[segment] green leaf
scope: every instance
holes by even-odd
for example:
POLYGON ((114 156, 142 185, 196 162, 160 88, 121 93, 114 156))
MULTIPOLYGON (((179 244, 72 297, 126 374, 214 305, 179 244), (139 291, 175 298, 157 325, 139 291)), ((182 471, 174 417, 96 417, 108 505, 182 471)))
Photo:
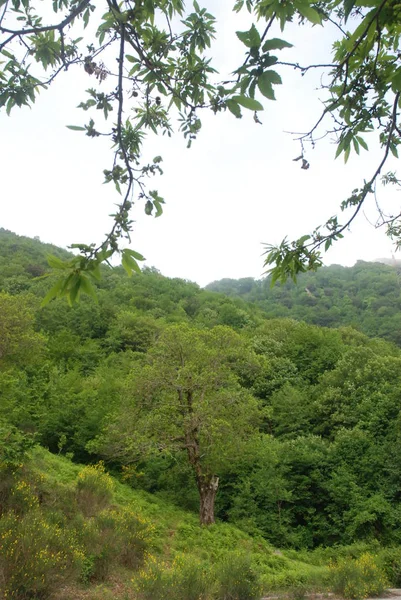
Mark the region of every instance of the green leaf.
POLYGON ((355 5, 356 1, 357 0, 344 0, 344 19, 346 23, 347 21, 347 20, 351 12, 355 5))
POLYGON ((67 125, 66 127, 71 130, 78 131, 84 131, 86 130, 85 127, 76 126, 72 125, 67 125))
POLYGON ((154 204, 155 209, 156 207, 156 211, 155 218, 156 218, 162 215, 163 213, 163 209, 161 204, 160 201, 156 200, 154 200, 153 202, 154 204))
POLYGON ((269 70, 262 74, 268 76, 272 84, 282 84, 282 81, 281 77, 276 71, 272 70, 269 70))
POLYGON ((322 22, 322 18, 320 14, 313 8, 307 4, 298 4, 297 7, 300 14, 312 23, 315 24, 321 24, 322 22))
POLYGON ((98 298, 96 293, 96 289, 87 277, 83 275, 81 275, 81 286, 82 292, 83 292, 90 296, 97 302, 98 302, 98 298))
POLYGON ((81 291, 82 279, 81 274, 75 274, 71 280, 71 285, 67 294, 67 300, 70 306, 73 306, 79 299, 81 291))
POLYGON ((259 48, 261 44, 261 38, 259 33, 254 24, 253 24, 250 30, 245 32, 237 31, 236 34, 240 41, 249 48, 259 48))
POLYGON ((124 252, 134 257, 136 260, 143 261, 145 260, 145 257, 141 254, 131 249, 127 248, 128 249, 124 249, 124 252))
POLYGON ((261 103, 254 99, 244 96, 240 95, 242 96, 233 96, 232 100, 243 107, 253 111, 263 111, 264 109, 263 105, 261 103))
POLYGON ((15 58, 15 56, 6 50, 4 48, 1 53, 8 58, 12 60, 16 59, 15 58))
POLYGON ((43 307, 47 305, 52 299, 58 296, 63 287, 65 282, 64 279, 62 279, 57 281, 55 285, 50 289, 44 298, 41 303, 41 307, 43 307))
POLYGON ((249 31, 249 37, 250 43, 252 48, 259 48, 261 44, 261 38, 259 33, 254 24, 252 24, 252 26, 250 30, 249 31))
POLYGON ((309 240, 312 237, 308 234, 303 236, 297 240, 297 245, 302 246, 304 246, 305 242, 309 240))
POLYGON ((293 45, 286 41, 278 38, 274 38, 266 41, 261 49, 265 52, 275 49, 291 48, 293 45))
POLYGON ((98 264, 97 266, 93 268, 90 272, 90 275, 99 282, 101 279, 101 274, 100 267, 98 264))
POLYGON ((269 75, 268 77, 268 72, 265 72, 258 77, 258 87, 261 93, 267 98, 271 100, 275 100, 275 96, 271 81, 269 75))
POLYGON ((52 255, 48 255, 47 257, 47 261, 49 265, 51 268, 60 269, 64 270, 69 268, 69 264, 65 262, 57 257, 52 255))
POLYGON ((236 34, 242 43, 248 47, 251 47, 251 43, 249 37, 249 33, 248 31, 244 32, 237 31, 236 34))
POLYGON ((344 149, 344 145, 343 141, 341 141, 338 146, 337 151, 336 149, 335 159, 338 158, 338 157, 344 149))
POLYGON ((356 136, 356 139, 362 147, 363 148, 368 151, 368 146, 364 139, 362 137, 358 136, 356 136))
POLYGON ((136 260, 131 256, 129 252, 128 253, 126 249, 122 251, 122 265, 125 270, 129 276, 132 276, 132 272, 134 271, 141 274, 141 270, 136 260))
POLYGON ((228 99, 226 102, 227 107, 233 115, 237 118, 241 118, 242 116, 240 107, 238 103, 232 99, 228 99))
POLYGON ((401 92, 401 67, 398 67, 394 73, 394 74, 391 79, 391 86, 392 90, 394 93, 401 92))

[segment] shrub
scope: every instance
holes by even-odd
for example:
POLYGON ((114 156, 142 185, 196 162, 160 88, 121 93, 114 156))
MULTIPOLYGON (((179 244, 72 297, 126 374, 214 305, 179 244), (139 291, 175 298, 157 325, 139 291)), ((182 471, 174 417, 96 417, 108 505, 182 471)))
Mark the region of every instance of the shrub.
POLYGON ((87 516, 92 516, 109 505, 113 497, 113 481, 109 474, 105 472, 104 464, 100 462, 96 465, 90 465, 86 466, 79 472, 77 482, 77 498, 78 504, 82 512, 87 516))
POLYGON ((392 586, 397 587, 401 586, 401 548, 394 547, 390 547, 382 550, 379 555, 379 563, 383 570, 387 579, 392 586))
POLYGON ((330 580, 331 586, 334 592, 348 599, 362 599, 371 596, 380 595, 386 587, 386 580, 384 572, 380 569, 374 556, 369 553, 365 553, 355 560, 342 558, 336 563, 330 565, 330 580))
POLYGON ((39 507, 39 500, 37 495, 31 484, 23 479, 19 479, 12 487, 9 500, 9 505, 16 513, 23 514, 32 509, 39 507))
POLYGON ((252 567, 251 561, 249 555, 234 553, 234 552, 226 555, 224 559, 216 566, 216 597, 220 600, 255 600, 260 598, 260 583, 258 575, 252 567))
POLYGON ((135 590, 137 595, 140 600, 168 600, 168 581, 166 576, 167 564, 162 562, 157 562, 154 556, 148 555, 145 566, 137 575, 133 581, 135 590))
POLYGON ((150 522, 128 509, 108 509, 101 512, 95 517, 82 523, 81 534, 86 556, 81 578, 84 582, 95 581, 104 581, 109 575, 113 568, 117 564, 134 569, 140 567, 143 563, 146 550, 152 545, 153 535, 153 527, 150 522))
POLYGON ((138 573, 138 575, 134 581, 134 586, 138 597, 142 600, 169 600, 173 598, 176 600, 206 600, 211 597, 212 586, 211 581, 211 577, 201 563, 192 559, 187 559, 185 556, 181 555, 176 557, 171 566, 161 562, 157 562, 153 556, 149 556, 144 569, 138 573))
POLYGON ((15 427, 7 423, 0 417, 0 473, 3 474, 8 471, 12 471, 21 466, 21 463, 25 460, 27 451, 34 445, 34 436, 28 434, 24 434, 15 427))
POLYGON ((200 562, 187 558, 183 555, 179 555, 174 560, 171 568, 168 573, 168 585, 170 593, 168 597, 178 600, 205 600, 210 597, 211 587, 211 580, 210 573, 200 562))
POLYGON ((37 600, 45 600, 57 589, 61 581, 65 583, 69 578, 74 577, 80 572, 84 555, 73 536, 55 524, 51 524, 42 516, 38 510, 33 510, 23 517, 11 512, 0 518, 0 536, 1 540, 0 555, 0 569, 3 575, 5 589, 4 596, 19 600, 27 600, 33 598, 37 600))

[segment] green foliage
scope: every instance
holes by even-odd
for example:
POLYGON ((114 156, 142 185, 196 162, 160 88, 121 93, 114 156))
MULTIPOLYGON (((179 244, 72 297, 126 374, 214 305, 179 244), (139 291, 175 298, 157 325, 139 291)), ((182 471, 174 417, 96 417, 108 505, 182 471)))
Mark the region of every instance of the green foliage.
POLYGON ((0 568, 2 575, 0 586, 1 593, 16 600, 45 599, 52 597, 60 587, 84 582, 105 581, 111 576, 116 568, 129 569, 131 573, 140 567, 146 553, 153 545, 154 527, 148 519, 130 507, 117 505, 104 509, 99 509, 105 502, 105 492, 116 484, 101 468, 68 468, 68 464, 55 457, 53 465, 45 452, 37 449, 24 466, 15 470, 6 490, 4 484, 4 473, 2 480, 0 522, 0 568), (76 487, 81 491, 91 489, 91 503, 98 509, 88 516, 86 508, 76 496, 76 487), (52 465, 56 470, 54 480, 50 474, 52 465))
POLYGON ((19 600, 27 600, 34 597, 40 600, 45 600, 64 583, 79 573, 84 556, 82 550, 73 538, 57 524, 53 523, 43 516, 38 509, 33 509, 20 518, 13 512, 2 516, 0 520, 0 536, 2 540, 0 555, 0 563, 4 580, 4 589, 5 597, 10 597, 19 600))
POLYGON ((82 529, 78 535, 85 554, 85 558, 80 577, 83 583, 97 582, 107 580, 118 566, 122 566, 131 570, 136 570, 142 565, 145 556, 152 544, 153 526, 148 520, 130 509, 120 508, 109 508, 98 513, 94 518, 83 521, 82 529))
POLYGON ((386 581, 393 587, 397 587, 398 588, 401 584, 401 552, 399 547, 388 547, 380 551, 378 555, 378 562, 384 573, 386 581))
POLYGON ((171 565, 156 560, 154 556, 150 555, 147 560, 145 567, 134 579, 134 587, 140 599, 145 600, 163 600, 167 598, 175 598, 178 600, 207 600, 211 598, 212 586, 212 579, 210 574, 200 562, 182 555, 177 555, 171 565))
POLYGON ((29 362, 34 362, 38 359, 43 346, 44 338, 34 331, 34 318, 33 313, 34 299, 31 299, 18 296, 14 296, 4 293, 0 293, 0 368, 6 366, 11 362, 15 364, 19 364, 29 362))
POLYGON ((289 284, 268 293, 267 282, 256 283, 251 279, 221 282, 221 289, 241 298, 230 298, 181 280, 169 280, 153 269, 128 280, 122 271, 105 268, 96 303, 89 298, 72 308, 58 300, 40 310, 36 298, 46 285, 24 269, 35 256, 35 267, 46 268, 47 249, 38 241, 18 238, 9 233, 0 235, 0 256, 4 250, 9 266, 0 277, 3 290, 14 284, 12 267, 21 279, 22 289, 3 293, 6 305, 30 314, 21 333, 41 339, 32 358, 22 345, 0 368, 0 458, 2 473, 0 485, 0 511, 4 516, 11 510, 21 520, 35 510, 44 510, 43 518, 76 535, 84 554, 81 581, 108 583, 111 573, 138 567, 149 548, 170 567, 176 553, 198 558, 202 569, 223 560, 228 548, 250 555, 252 564, 261 575, 265 589, 319 589, 325 587, 326 562, 342 557, 358 558, 365 552, 377 553, 390 582, 399 578, 396 550, 381 554, 380 545, 395 547, 400 544, 401 484, 400 349, 382 340, 369 338, 350 327, 335 330, 276 316, 282 313, 311 316, 328 324, 357 315, 373 333, 383 328, 397 335, 396 320, 373 317, 379 302, 396 308, 399 288, 394 270, 386 266, 359 264, 353 269, 332 267, 304 277, 310 294, 289 284), (215 483, 219 480, 215 500, 216 527, 199 528, 194 514, 199 506, 199 484, 215 483), (90 464, 76 469, 67 461, 34 451, 37 470, 45 474, 44 481, 21 466, 35 439, 50 450, 90 464), (119 474, 135 491, 111 482, 109 474, 94 466, 101 453, 108 458, 107 468, 119 474), (243 298, 256 300, 275 319, 267 319, 243 298), (273 554, 266 540, 285 550, 285 556, 273 554), (156 523, 155 530, 142 529, 141 518, 156 523), (189 460, 188 445, 196 449, 189 460), (189 510, 184 519, 178 507, 189 510), (335 305, 343 300, 339 314, 335 305))
POLYGON ((105 472, 104 464, 100 463, 93 466, 89 465, 83 468, 78 475, 77 482, 77 499, 79 507, 85 515, 90 516, 95 514, 102 509, 109 505, 112 500, 113 494, 113 482, 109 474, 105 472))
POLYGON ((379 596, 384 590, 387 584, 384 573, 378 565, 376 557, 368 553, 365 553, 355 560, 345 559, 341 559, 330 567, 330 581, 333 591, 347 599, 360 599, 367 598, 371 596, 379 596))
POLYGON ((226 557, 216 566, 217 590, 217 597, 229 600, 257 600, 260 596, 261 592, 259 579, 257 574, 251 563, 250 557, 236 552, 226 553, 226 557))
POLYGON ((217 489, 219 473, 243 447, 252 435, 260 417, 258 401, 237 383, 231 364, 252 361, 252 354, 248 353, 240 337, 226 326, 204 331, 197 330, 184 325, 167 327, 147 354, 146 362, 138 364, 128 388, 132 390, 128 403, 106 429, 104 436, 97 448, 109 458, 130 461, 162 453, 168 455, 185 452, 195 477, 200 495, 200 517, 204 525, 214 521, 213 505, 208 516, 203 514, 202 504, 206 497, 206 490, 217 489))
POLYGON ((211 283, 205 288, 212 291, 223 293, 234 299, 238 298, 257 305, 267 317, 288 317, 325 327, 335 327, 350 326, 358 329, 371 337, 383 337, 400 345, 401 339, 398 333, 400 329, 399 312, 400 293, 397 261, 389 265, 359 261, 351 268, 335 265, 321 268, 315 273, 306 273, 298 276, 297 285, 291 282, 271 288, 271 277, 260 280, 245 278, 237 280, 225 279, 211 283))
POLYGON ((34 442, 32 435, 25 434, 2 419, 0 419, 0 473, 4 474, 17 468, 22 464, 26 456, 27 451, 33 446, 34 442))

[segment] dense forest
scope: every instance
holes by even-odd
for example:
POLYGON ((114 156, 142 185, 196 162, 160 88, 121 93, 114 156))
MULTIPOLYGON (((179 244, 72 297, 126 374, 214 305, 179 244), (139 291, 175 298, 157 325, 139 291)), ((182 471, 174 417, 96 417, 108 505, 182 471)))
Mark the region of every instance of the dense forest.
MULTIPOLYGON (((257 597, 252 572, 261 575, 265 588, 279 581, 284 587, 295 582, 289 574, 302 559, 307 566, 295 583, 304 585, 329 559, 343 557, 347 546, 355 563, 367 561, 372 572, 378 568, 367 548, 384 558, 380 567, 392 585, 401 577, 401 527, 401 411, 400 289, 398 271, 390 266, 358 262, 354 268, 331 267, 300 277, 299 283, 270 289, 268 280, 222 280, 203 289, 189 281, 165 278, 153 267, 129 278, 121 268, 104 268, 95 299, 84 295, 73 308, 60 298, 44 306, 40 305, 55 276, 48 266, 47 255, 64 256, 63 250, 0 229, 0 537, 0 570, 4 596, 21 599, 53 597, 49 584, 58 568, 33 574, 28 556, 52 548, 71 576, 71 563, 80 564, 76 578, 82 585, 107 579, 103 557, 121 553, 121 566, 133 570, 144 564, 147 537, 158 514, 174 515, 162 525, 174 540, 160 539, 153 552, 171 565, 175 560, 178 514, 188 514, 187 537, 202 536, 193 541, 202 560, 220 560, 223 580, 225 555, 234 544, 247 549, 253 567, 241 562, 241 580, 248 581, 247 591, 213 597, 239 599, 257 597), (148 515, 144 520, 111 501, 112 474, 131 489, 119 494, 131 508, 147 505, 148 515), (68 552, 59 548, 62 529, 72 537, 68 552), (37 529, 54 532, 41 548, 37 529), (21 571, 15 572, 13 543, 18 548, 21 571), (122 539, 130 539, 130 552, 121 550, 122 539), (72 515, 72 484, 77 514, 72 515), (106 545, 112 538, 120 551, 106 545), (196 519, 204 526, 197 532, 196 519)), ((188 592, 151 591, 137 588, 132 598, 192 598, 188 592)), ((197 591, 193 598, 208 598, 208 592, 197 591)), ((148 561, 145 571, 158 578, 148 561)))
POLYGON ((359 261, 351 268, 335 265, 320 268, 317 272, 311 272, 300 274, 295 284, 290 280, 284 284, 271 287, 269 277, 259 280, 251 278, 233 279, 224 279, 213 282, 206 286, 207 290, 223 293, 231 298, 240 298, 259 307, 267 317, 288 317, 314 324, 329 327, 351 326, 372 337, 379 336, 401 345, 401 267, 400 260, 387 260, 387 264, 359 261))

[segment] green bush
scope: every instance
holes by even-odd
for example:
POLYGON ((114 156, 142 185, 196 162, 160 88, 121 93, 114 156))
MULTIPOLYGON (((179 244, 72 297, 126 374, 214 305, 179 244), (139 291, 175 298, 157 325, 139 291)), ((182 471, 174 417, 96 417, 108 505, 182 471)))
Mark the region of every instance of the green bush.
POLYGON ((388 581, 392 586, 397 587, 401 587, 401 548, 397 547, 392 547, 381 550, 379 554, 379 563, 383 570, 388 581))
POLYGON ((210 597, 211 589, 211 581, 210 572, 200 563, 191 558, 189 559, 183 555, 179 555, 175 559, 170 570, 168 579, 170 591, 170 597, 179 600, 205 600, 210 597))
POLYGON ((90 465, 86 466, 79 472, 76 486, 77 492, 77 499, 78 505, 85 516, 92 516, 109 505, 113 498, 114 483, 111 477, 105 470, 103 463, 99 463, 96 465, 90 465))
POLYGON ((136 576, 133 582, 137 597, 141 600, 168 600, 168 580, 166 576, 167 565, 165 563, 157 561, 154 556, 148 555, 145 566, 136 576))
POLYGON ((133 569, 139 568, 143 564, 145 553, 152 545, 153 537, 153 527, 148 520, 128 509, 120 509, 107 509, 99 513, 95 517, 83 521, 80 528, 81 536, 81 542, 85 549, 85 560, 81 580, 85 582, 106 580, 116 564, 133 569))
POLYGON ((0 417, 0 474, 3 474, 8 471, 12 471, 21 466, 25 459, 27 451, 35 444, 34 436, 29 434, 25 434, 18 430, 17 428, 6 422, 0 417))
POLYGON ((255 600, 259 599, 261 594, 260 583, 258 575, 252 566, 250 556, 233 552, 227 554, 221 562, 217 564, 215 574, 216 584, 216 598, 219 600, 255 600))
POLYGON ((358 559, 340 558, 337 563, 330 564, 330 583, 334 592, 348 599, 362 599, 367 597, 380 595, 384 590, 387 583, 385 574, 378 564, 376 557, 369 553, 364 553, 358 559))
POLYGON ((176 557, 171 565, 161 562, 157 562, 153 556, 148 556, 145 568, 139 572, 134 581, 134 586, 138 597, 142 600, 169 600, 173 598, 176 600, 207 600, 212 597, 212 583, 210 572, 199 562, 192 558, 188 558, 182 555, 176 557))
POLYGON ((3 575, 4 597, 19 600, 46 600, 58 588, 61 582, 65 584, 70 578, 75 578, 81 569, 84 555, 73 536, 58 526, 47 521, 38 510, 33 509, 26 515, 20 516, 13 512, 4 515, 0 520, 0 571, 3 575))

